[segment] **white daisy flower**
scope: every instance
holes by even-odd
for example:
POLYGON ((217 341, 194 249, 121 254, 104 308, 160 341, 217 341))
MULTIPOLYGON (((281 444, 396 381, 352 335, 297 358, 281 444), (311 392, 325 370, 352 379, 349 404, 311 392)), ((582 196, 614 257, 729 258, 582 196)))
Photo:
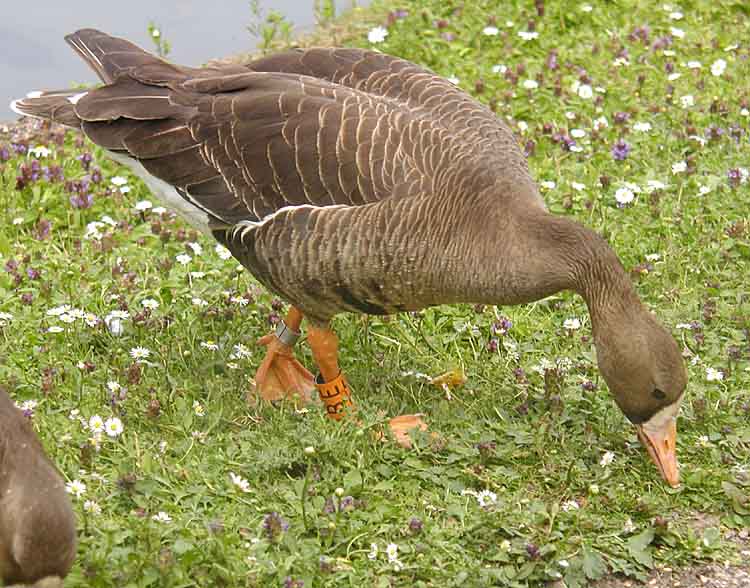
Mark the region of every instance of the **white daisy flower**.
POLYGON ((684 173, 687 169, 687 163, 684 161, 680 161, 675 163, 671 165, 672 173, 675 174, 684 173))
POLYGON ((601 116, 593 121, 592 128, 597 131, 602 129, 604 128, 608 128, 609 126, 607 118, 603 116, 601 116))
POLYGON ((85 483, 77 479, 75 479, 66 483, 66 492, 78 498, 85 494, 87 488, 85 483))
POLYGON ((706 381, 722 381, 724 378, 724 373, 720 370, 710 367, 706 367, 706 381))
POLYGON ((37 158, 46 158, 51 154, 51 150, 44 146, 37 146, 29 150, 29 154, 30 154, 37 158))
POLYGON ((568 512, 580 509, 580 505, 575 499, 571 499, 566 501, 561 504, 561 508, 564 512, 568 512))
POLYGON ((525 41, 528 41, 537 39, 539 37, 539 33, 535 31, 519 31, 517 35, 525 41))
POLYGON ((230 259, 232 256, 231 252, 227 248, 220 244, 217 244, 214 249, 216 253, 220 259, 225 260, 230 259))
POLYGON ((231 296, 230 298, 230 302, 237 304, 243 307, 248 305, 249 304, 249 300, 243 296, 231 296))
POLYGON ((537 81, 530 79, 528 79, 523 82, 523 87, 526 89, 532 90, 538 88, 538 82, 535 82, 537 81))
POLYGON ((149 357, 151 353, 149 349, 139 346, 131 348, 129 353, 132 359, 138 360, 145 359, 149 357))
POLYGON ((599 462, 600 466, 605 467, 609 465, 614 461, 614 457, 615 457, 614 453, 610 451, 606 451, 602 456, 602 457, 599 462))
POLYGON ((646 192, 650 194, 651 193, 657 190, 663 190, 667 188, 666 184, 660 181, 656 180, 648 180, 646 184, 646 192))
POLYGON ((171 516, 167 513, 163 511, 159 511, 158 513, 152 516, 152 520, 162 523, 170 523, 172 520, 171 516))
POLYGON ((100 415, 92 415, 88 422, 88 427, 91 432, 95 434, 98 433, 103 433, 105 429, 105 423, 103 419, 100 415))
POLYGON ((124 430, 123 425, 121 421, 118 417, 112 417, 108 418, 104 424, 106 434, 110 437, 115 438, 122 434, 124 430))
POLYGON ((491 491, 487 490, 483 490, 477 493, 476 497, 480 507, 484 508, 496 504, 497 500, 497 494, 491 491))
POLYGON ((240 491, 244 493, 248 493, 251 491, 250 486, 248 480, 247 480, 240 476, 235 474, 234 472, 229 472, 229 475, 232 482, 240 491))
POLYGON ((615 195, 615 199, 619 204, 624 205, 632 203, 634 200, 635 196, 633 191, 625 187, 621 187, 616 190, 615 195))
POLYGON ((685 37, 685 31, 679 28, 675 27, 670 27, 670 32, 673 37, 681 39, 685 37))
POLYGON ((717 77, 722 76, 726 69, 727 63, 724 59, 719 59, 714 61, 711 67, 711 71, 712 75, 717 77))
POLYGON ((591 99, 593 96, 593 91, 591 86, 587 84, 580 84, 577 90, 577 93, 580 98, 587 99, 591 99))
POLYGON ((150 298, 148 298, 141 301, 141 305, 145 308, 149 310, 156 310, 160 305, 158 301, 154 299, 150 298))
POLYGON ((495 36, 499 34, 499 30, 497 27, 493 26, 488 26, 483 29, 482 34, 488 36, 495 36))
POLYGON ((234 345, 232 359, 242 359, 251 357, 252 355, 251 351, 244 345, 240 343, 234 345))
POLYGON ((115 176, 110 179, 112 184, 119 187, 120 186, 124 186, 129 181, 125 178, 120 176, 115 176))
POLYGON ((90 500, 86 500, 83 505, 84 511, 90 514, 97 516, 101 514, 102 510, 100 505, 96 501, 90 500))
POLYGON ((189 255, 182 253, 184 254, 179 254, 175 257, 176 261, 182 265, 186 265, 190 263, 192 259, 189 255))
POLYGON ((572 317, 574 318, 569 318, 564 321, 563 326, 566 330, 577 330, 581 328, 581 323, 578 318, 572 317))
POLYGON ((377 26, 368 31, 368 41, 373 44, 384 42, 389 33, 387 29, 381 26, 377 26))

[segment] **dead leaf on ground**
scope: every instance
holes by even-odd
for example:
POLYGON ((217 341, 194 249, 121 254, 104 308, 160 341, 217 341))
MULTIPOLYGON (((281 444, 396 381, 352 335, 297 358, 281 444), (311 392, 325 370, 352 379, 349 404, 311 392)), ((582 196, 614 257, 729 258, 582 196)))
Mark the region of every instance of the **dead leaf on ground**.
POLYGON ((423 414, 415 414, 413 415, 403 415, 392 418, 389 422, 390 428, 393 435, 398 444, 405 448, 410 449, 412 444, 409 432, 415 429, 425 431, 428 429, 427 425, 422 419, 423 414))
POLYGON ((442 388, 446 386, 449 388, 456 388, 461 386, 468 380, 462 367, 458 367, 435 377, 430 380, 430 384, 442 388))

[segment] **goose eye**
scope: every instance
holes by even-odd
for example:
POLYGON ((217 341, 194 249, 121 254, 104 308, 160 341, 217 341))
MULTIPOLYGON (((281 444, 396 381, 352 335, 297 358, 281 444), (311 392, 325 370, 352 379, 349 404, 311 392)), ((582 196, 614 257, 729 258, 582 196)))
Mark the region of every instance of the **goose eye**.
POLYGON ((659 400, 663 400, 666 398, 666 394, 661 390, 657 388, 656 390, 655 388, 652 394, 655 399, 659 400))

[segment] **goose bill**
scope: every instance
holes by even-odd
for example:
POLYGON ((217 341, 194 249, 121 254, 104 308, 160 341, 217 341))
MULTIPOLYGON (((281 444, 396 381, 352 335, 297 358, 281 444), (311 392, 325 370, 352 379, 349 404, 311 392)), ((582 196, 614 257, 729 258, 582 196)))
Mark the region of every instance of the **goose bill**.
POLYGON ((640 440, 647 450, 649 455, 658 468, 662 476, 669 485, 673 487, 679 486, 679 469, 676 456, 676 420, 673 416, 666 419, 660 419, 655 422, 655 417, 641 425, 637 425, 637 433, 640 440))

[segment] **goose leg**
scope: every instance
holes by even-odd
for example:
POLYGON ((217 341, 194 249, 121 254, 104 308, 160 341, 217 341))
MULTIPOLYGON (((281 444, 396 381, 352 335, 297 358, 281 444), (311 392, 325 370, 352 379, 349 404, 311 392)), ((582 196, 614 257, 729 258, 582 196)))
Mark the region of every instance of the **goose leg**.
POLYGON ((315 382, 320 398, 326 409, 327 417, 338 421, 342 419, 346 413, 350 413, 355 410, 351 397, 351 393, 345 378, 341 372, 338 362, 338 339, 335 333, 327 328, 319 328, 311 325, 308 329, 308 335, 307 340, 320 371, 319 375, 315 382))
MULTIPOLYGON (((351 399, 351 393, 345 378, 341 372, 338 362, 338 338, 331 329, 309 326, 307 339, 316 362, 321 373, 316 380, 316 386, 329 418, 339 421, 348 413, 354 413, 356 409, 351 399)), ((391 433, 397 442, 404 447, 411 448, 412 444, 409 434, 413 429, 427 430, 427 426, 422 419, 420 414, 398 416, 390 419, 389 426, 391 433)))
POLYGON ((292 349, 298 336, 303 315, 298 309, 291 307, 285 319, 279 326, 276 331, 261 338, 257 343, 267 347, 266 355, 256 372, 255 379, 256 389, 264 400, 273 401, 286 397, 299 400, 304 403, 309 402, 311 392, 315 387, 313 375, 298 362, 294 356, 292 349))

